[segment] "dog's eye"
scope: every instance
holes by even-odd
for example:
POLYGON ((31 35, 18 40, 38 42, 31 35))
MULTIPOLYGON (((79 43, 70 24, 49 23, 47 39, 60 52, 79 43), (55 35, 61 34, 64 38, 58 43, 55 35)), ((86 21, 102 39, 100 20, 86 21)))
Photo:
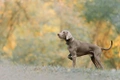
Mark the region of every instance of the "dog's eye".
POLYGON ((64 31, 63 33, 65 33, 64 31))

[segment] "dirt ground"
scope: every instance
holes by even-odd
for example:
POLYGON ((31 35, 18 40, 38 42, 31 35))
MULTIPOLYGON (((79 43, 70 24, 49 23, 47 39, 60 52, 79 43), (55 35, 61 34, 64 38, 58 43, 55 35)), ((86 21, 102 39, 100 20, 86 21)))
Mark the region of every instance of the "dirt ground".
POLYGON ((32 66, 18 65, 4 64, 0 64, 0 80, 120 80, 120 70, 114 70, 116 69, 110 70, 99 70, 87 69, 83 68, 85 69, 79 68, 73 69, 69 68, 65 68, 58 66, 54 67, 50 66, 44 67, 36 66, 32 66))

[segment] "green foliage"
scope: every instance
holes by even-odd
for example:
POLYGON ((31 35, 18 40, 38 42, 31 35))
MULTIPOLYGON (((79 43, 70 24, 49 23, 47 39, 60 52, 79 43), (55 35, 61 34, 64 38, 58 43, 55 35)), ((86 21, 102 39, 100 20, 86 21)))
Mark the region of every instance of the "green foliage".
POLYGON ((116 15, 117 13, 117 8, 119 4, 117 3, 119 3, 118 0, 87 0, 85 4, 84 16, 85 16, 88 22, 93 21, 102 21, 103 20, 110 21, 112 15, 116 15))
MULTIPOLYGON (((119 6, 119 8, 117 9, 117 12, 118 12, 117 15, 112 15, 112 17, 111 17, 111 22, 113 25, 115 25, 116 30, 117 34, 120 34, 120 6, 119 6)), ((119 4, 120 5, 120 4, 119 4)))
MULTIPOLYGON (((63 61, 66 62, 67 60, 67 58, 61 57, 60 58, 59 52, 60 54, 59 50, 59 46, 55 43, 57 41, 55 37, 54 36, 52 40, 52 37, 50 40, 49 37, 44 38, 40 37, 35 37, 37 38, 31 38, 17 39, 17 46, 13 51, 13 55, 11 59, 14 63, 24 64, 28 64, 29 66, 29 64, 34 65, 32 64, 37 65, 43 65, 41 66, 48 65, 59 65, 63 66, 67 65, 63 63, 63 61)), ((46 36, 51 36, 51 34, 50 34, 46 36)))

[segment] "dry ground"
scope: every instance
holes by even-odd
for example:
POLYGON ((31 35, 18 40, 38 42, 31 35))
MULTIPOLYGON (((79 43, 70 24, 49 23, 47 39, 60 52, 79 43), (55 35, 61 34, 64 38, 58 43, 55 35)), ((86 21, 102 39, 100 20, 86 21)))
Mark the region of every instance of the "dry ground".
POLYGON ((14 65, 6 63, 0 63, 0 80, 120 80, 120 70, 94 70, 82 68, 73 69, 60 67, 59 66, 55 67, 49 66, 45 67, 37 66, 32 66, 18 65, 14 65))

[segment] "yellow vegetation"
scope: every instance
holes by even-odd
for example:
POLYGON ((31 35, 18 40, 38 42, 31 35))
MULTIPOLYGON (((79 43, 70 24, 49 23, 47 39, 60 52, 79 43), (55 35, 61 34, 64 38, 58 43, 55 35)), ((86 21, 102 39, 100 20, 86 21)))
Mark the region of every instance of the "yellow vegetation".
POLYGON ((3 48, 3 51, 7 53, 5 56, 8 57, 12 57, 12 52, 16 46, 16 39, 13 33, 10 37, 9 35, 9 37, 6 44, 3 48))

